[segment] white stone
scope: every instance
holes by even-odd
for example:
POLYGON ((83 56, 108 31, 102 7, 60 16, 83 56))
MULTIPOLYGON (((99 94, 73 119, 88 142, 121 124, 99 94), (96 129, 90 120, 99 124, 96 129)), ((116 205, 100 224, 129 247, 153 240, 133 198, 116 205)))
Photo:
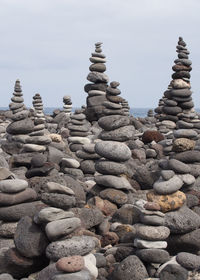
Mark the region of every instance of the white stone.
POLYGON ((74 195, 74 191, 68 187, 55 182, 47 182, 47 184, 46 184, 48 192, 53 193, 59 193, 63 194, 74 195))
POLYGON ((93 254, 89 254, 85 256, 83 256, 85 264, 85 267, 89 270, 93 277, 95 277, 95 280, 98 276, 98 270, 96 266, 96 259, 94 255, 93 254), (94 257, 95 259, 95 265, 94 262, 94 257))
POLYGON ((85 145, 83 144, 88 144, 92 141, 88 138, 86 137, 80 137, 76 136, 78 137, 68 137, 68 141, 71 143, 81 144, 85 145))
POLYGON ((46 147, 41 145, 31 144, 26 144, 23 146, 23 150, 26 152, 42 152, 46 151, 46 147))
POLYGON ((78 168, 80 167, 80 163, 75 159, 71 158, 62 158, 61 162, 61 164, 62 162, 65 167, 74 168, 78 168))
POLYGON ((151 249, 163 249, 167 247, 167 242, 165 241, 148 241, 140 239, 136 239, 138 238, 134 239, 134 246, 138 248, 151 249))

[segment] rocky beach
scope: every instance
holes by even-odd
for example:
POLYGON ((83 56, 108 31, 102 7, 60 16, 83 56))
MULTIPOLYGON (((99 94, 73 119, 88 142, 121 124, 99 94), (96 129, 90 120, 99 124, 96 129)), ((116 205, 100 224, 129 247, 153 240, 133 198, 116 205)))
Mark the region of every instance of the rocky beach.
POLYGON ((176 48, 177 56, 172 67, 172 78, 167 89, 158 101, 158 107, 149 111, 146 117, 140 118, 130 114, 130 106, 120 89, 120 82, 110 80, 106 72, 106 56, 103 52, 103 45, 100 41, 96 43, 89 59, 89 71, 84 89, 86 98, 86 104, 72 112, 73 98, 67 95, 61 101, 63 109, 55 109, 51 116, 44 113, 45 101, 40 93, 33 94, 32 109, 26 107, 23 96, 27 94, 22 91, 23 81, 16 80, 8 110, 0 112, 0 280, 188 280, 200 280, 200 115, 195 111, 190 80, 192 65, 187 47, 182 37, 179 37, 176 48))

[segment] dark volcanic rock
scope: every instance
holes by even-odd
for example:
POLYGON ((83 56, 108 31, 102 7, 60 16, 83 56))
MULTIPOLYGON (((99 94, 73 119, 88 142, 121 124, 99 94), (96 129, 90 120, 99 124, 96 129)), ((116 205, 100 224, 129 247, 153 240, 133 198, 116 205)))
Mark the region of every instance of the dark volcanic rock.
POLYGON ((44 252, 49 243, 45 234, 40 228, 39 226, 35 224, 31 218, 27 216, 25 216, 19 221, 14 237, 15 246, 20 253, 21 254, 26 257, 31 258, 43 255, 44 252))
POLYGON ((34 127, 34 124, 32 120, 27 118, 28 119, 19 120, 21 121, 16 121, 8 125, 7 130, 6 128, 7 132, 7 133, 16 135, 19 134, 27 134, 33 131, 34 127))
POLYGON ((143 280, 148 277, 148 274, 145 267, 138 257, 133 255, 131 256, 129 256, 122 261, 119 265, 115 266, 114 270, 111 275, 110 274, 109 280, 143 280))
POLYGON ((47 206, 46 205, 40 201, 35 201, 37 202, 22 203, 20 204, 7 207, 1 207, 0 210, 0 220, 7 221, 19 221, 22 217, 27 216, 32 217, 39 211, 43 208, 47 206))

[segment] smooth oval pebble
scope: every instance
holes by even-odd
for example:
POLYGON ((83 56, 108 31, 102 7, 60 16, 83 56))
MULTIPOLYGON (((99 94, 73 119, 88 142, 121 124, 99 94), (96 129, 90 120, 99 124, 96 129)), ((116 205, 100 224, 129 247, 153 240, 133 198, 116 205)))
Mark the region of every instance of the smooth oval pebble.
POLYGON ((0 181, 0 190, 1 192, 10 193, 15 193, 25 190, 28 186, 28 182, 24 180, 20 179, 7 179, 9 180, 4 180, 0 181))
POLYGON ((126 144, 113 141, 102 141, 95 144, 95 152, 101 156, 111 160, 119 162, 122 161, 126 161, 131 158, 131 151, 126 144))
POLYGON ((76 256, 64 257, 60 259, 56 262, 56 268, 61 271, 70 272, 76 272, 82 270, 84 267, 84 259, 83 257, 79 255, 74 255, 76 256))
POLYGON ((79 227, 81 226, 81 221, 79 218, 73 217, 74 218, 69 218, 50 222, 46 225, 45 230, 47 236, 49 240, 57 240, 62 237, 67 235, 74 231, 79 227))

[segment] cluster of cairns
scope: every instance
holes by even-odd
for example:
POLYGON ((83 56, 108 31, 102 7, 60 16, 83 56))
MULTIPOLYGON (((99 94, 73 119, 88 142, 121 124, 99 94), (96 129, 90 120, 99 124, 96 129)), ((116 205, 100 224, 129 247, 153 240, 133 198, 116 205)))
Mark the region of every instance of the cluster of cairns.
POLYGON ((199 189, 200 175, 200 162, 199 121, 193 107, 189 82, 191 65, 185 43, 180 37, 177 48, 179 58, 175 62, 173 78, 169 89, 161 101, 155 115, 151 109, 145 118, 135 118, 129 115, 128 102, 120 96, 119 82, 112 82, 108 86, 108 79, 105 73, 105 57, 102 53, 101 44, 97 42, 95 51, 90 59, 92 63, 88 79, 91 83, 85 86, 85 90, 88 94, 86 107, 71 112, 72 104, 69 96, 63 96, 64 105, 63 110, 55 110, 52 116, 44 116, 42 100, 39 94, 34 95, 34 115, 24 106, 20 82, 16 81, 14 94, 10 106, 10 111, 0 115, 2 130, 0 141, 0 280, 151 280, 197 280, 200 276, 200 193, 199 189))

